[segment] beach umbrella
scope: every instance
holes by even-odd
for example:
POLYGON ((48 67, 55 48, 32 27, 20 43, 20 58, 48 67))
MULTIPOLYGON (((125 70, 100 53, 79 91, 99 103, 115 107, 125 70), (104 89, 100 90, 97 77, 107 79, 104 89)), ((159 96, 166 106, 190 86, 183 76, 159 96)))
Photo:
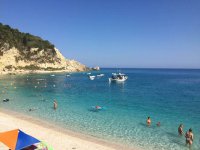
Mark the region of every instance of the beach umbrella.
POLYGON ((29 135, 18 129, 16 129, 14 130, 8 131, 0 133, 0 142, 4 143, 6 145, 12 150, 20 150, 27 147, 40 142, 39 140, 29 135))

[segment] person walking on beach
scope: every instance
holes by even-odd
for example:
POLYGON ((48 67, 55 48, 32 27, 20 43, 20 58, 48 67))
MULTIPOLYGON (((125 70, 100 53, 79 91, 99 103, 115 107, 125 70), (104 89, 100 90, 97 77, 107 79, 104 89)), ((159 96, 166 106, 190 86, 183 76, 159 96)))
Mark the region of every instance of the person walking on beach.
POLYGON ((181 137, 183 134, 183 124, 180 124, 178 128, 178 133, 181 137))
POLYGON ((192 129, 190 127, 189 131, 187 131, 185 135, 186 141, 186 145, 190 144, 188 145, 191 146, 192 145, 194 136, 192 132, 192 129))
POLYGON ((151 125, 151 120, 149 116, 146 121, 148 127, 149 126, 151 125))
POLYGON ((58 105, 57 104, 56 100, 55 99, 53 103, 54 105, 54 110, 56 110, 58 105))

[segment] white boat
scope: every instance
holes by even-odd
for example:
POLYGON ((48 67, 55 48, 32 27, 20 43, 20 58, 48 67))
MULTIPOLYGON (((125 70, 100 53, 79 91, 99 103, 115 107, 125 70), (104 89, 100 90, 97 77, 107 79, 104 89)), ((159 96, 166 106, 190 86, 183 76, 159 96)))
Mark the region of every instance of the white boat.
POLYGON ((90 80, 94 80, 95 78, 95 76, 88 76, 90 80))
POLYGON ((109 82, 113 81, 116 82, 123 82, 127 80, 128 78, 129 77, 124 74, 120 73, 116 74, 118 73, 112 73, 112 77, 110 79, 109 77, 109 82))
POLYGON ((66 74, 66 77, 70 77, 70 74, 66 74))
POLYGON ((101 74, 97 75, 97 77, 103 77, 104 75, 105 74, 101 74))

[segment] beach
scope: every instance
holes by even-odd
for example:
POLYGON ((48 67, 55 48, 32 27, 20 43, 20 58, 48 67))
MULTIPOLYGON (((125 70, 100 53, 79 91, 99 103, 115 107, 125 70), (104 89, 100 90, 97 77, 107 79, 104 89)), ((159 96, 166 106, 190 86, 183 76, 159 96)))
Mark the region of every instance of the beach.
MULTIPOLYGON (((17 113, 4 110, 3 112, 1 109, 0 114, 0 132, 2 132, 15 129, 19 129, 34 137, 38 138, 39 140, 44 141, 54 148, 54 150, 68 150, 72 149, 87 150, 105 150, 124 149, 121 147, 116 145, 112 145, 105 142, 96 140, 89 137, 68 131, 63 131, 62 129, 46 124, 43 122, 38 120, 34 120, 34 119, 24 115, 17 113)), ((7 150, 8 148, 0 142, 0 150, 7 150)))

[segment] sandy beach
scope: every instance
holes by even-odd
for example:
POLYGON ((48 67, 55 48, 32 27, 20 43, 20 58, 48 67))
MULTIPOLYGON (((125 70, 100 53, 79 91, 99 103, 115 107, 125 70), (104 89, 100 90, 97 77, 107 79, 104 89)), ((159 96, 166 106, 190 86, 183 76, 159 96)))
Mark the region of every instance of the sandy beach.
MULTIPOLYGON (((16 113, 5 110, 1 110, 0 113, 0 132, 2 132, 15 129, 20 129, 28 134, 33 136, 41 140, 46 142, 50 145, 56 150, 69 150, 73 149, 86 150, 105 150, 124 149, 129 149, 112 144, 110 144, 106 142, 90 138, 89 137, 68 131, 63 131, 63 130, 50 125, 40 121, 21 114, 16 113)), ((7 150, 8 148, 0 142, 0 150, 7 150)))

